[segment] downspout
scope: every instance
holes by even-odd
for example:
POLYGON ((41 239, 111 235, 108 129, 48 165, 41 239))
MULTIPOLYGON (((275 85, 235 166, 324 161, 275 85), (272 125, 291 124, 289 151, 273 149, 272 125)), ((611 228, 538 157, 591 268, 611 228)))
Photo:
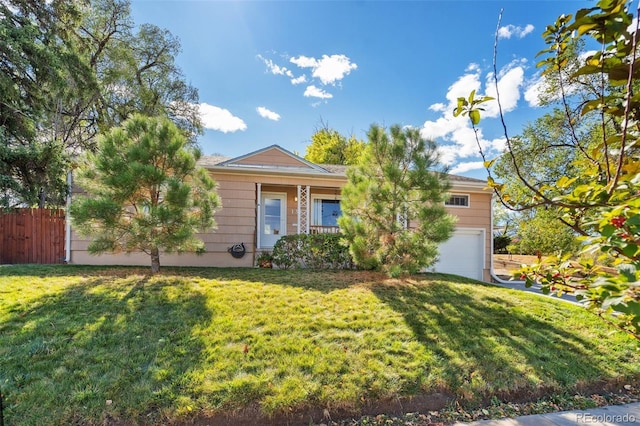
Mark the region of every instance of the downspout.
POLYGON ((66 202, 65 223, 65 256, 64 263, 67 264, 71 261, 71 219, 70 212, 72 192, 72 173, 70 170, 67 175, 67 179, 68 191, 66 202))
POLYGON ((497 276, 494 270, 494 240, 493 236, 494 222, 494 200, 495 194, 493 194, 491 199, 490 214, 491 243, 491 248, 490 275, 492 279, 501 284, 525 284, 525 281, 519 280, 505 280, 497 276))

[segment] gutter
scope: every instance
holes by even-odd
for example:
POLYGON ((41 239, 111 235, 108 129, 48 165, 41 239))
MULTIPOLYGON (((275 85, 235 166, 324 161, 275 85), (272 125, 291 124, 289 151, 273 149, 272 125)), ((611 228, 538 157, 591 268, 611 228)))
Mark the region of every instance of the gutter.
POLYGON ((72 183, 72 173, 70 170, 67 175, 67 179, 68 191, 66 203, 65 222, 65 254, 64 263, 67 264, 71 261, 71 224, 70 209, 71 205, 72 183))

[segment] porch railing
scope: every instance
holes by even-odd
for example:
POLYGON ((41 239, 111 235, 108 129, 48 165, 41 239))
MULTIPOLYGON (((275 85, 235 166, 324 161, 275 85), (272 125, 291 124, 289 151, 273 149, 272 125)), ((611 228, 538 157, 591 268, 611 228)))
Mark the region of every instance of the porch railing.
POLYGON ((310 225, 309 228, 309 233, 312 234, 335 234, 339 233, 339 227, 335 226, 324 226, 310 225))

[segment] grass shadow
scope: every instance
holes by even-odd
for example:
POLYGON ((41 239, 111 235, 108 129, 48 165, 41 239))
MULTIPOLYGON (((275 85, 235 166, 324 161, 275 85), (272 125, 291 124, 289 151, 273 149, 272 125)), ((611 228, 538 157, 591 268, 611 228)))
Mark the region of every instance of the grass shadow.
POLYGON ((0 292, 14 298, 8 307, 0 306, 0 383, 7 383, 9 412, 28 425, 45 418, 61 424, 90 419, 96 422, 123 419, 155 424, 190 418, 191 414, 235 412, 251 407, 264 413, 329 407, 349 410, 366 401, 374 405, 384 399, 412 398, 442 391, 474 404, 487 395, 522 396, 546 386, 567 389, 581 381, 598 380, 640 371, 637 366, 626 367, 618 359, 638 360, 630 344, 606 335, 610 332, 580 308, 459 277, 427 274, 393 281, 380 274, 358 271, 300 271, 236 268, 163 268, 159 275, 150 277, 146 268, 56 266, 33 268, 0 268, 0 292), (24 281, 25 293, 20 294, 18 280, 24 281), (38 401, 32 412, 23 408, 38 401))
POLYGON ((63 291, 49 293, 27 303, 16 302, 7 308, 8 314, 0 325, 0 381, 5 399, 5 414, 8 424, 36 425, 46 418, 53 424, 74 424, 79 421, 107 422, 121 418, 161 424, 165 415, 176 407, 188 405, 189 401, 175 401, 184 396, 183 388, 191 370, 202 362, 204 345, 197 333, 198 328, 210 322, 214 313, 207 307, 205 297, 193 289, 161 279, 153 279, 133 275, 124 285, 113 286, 109 277, 87 277, 82 283, 66 286, 63 291))
POLYGON ((442 376, 452 392, 464 401, 474 404, 493 396, 509 400, 527 399, 541 392, 560 390, 566 391, 584 382, 606 379, 615 376, 607 366, 592 357, 604 348, 597 347, 597 336, 588 337, 571 330, 570 317, 578 324, 588 315, 578 307, 558 306, 556 301, 541 301, 534 306, 520 293, 495 287, 470 280, 465 284, 431 280, 417 285, 391 285, 380 283, 372 286, 372 290, 381 301, 402 315, 417 340, 438 357, 442 376), (568 326, 562 329, 554 324, 564 323, 568 326), (567 316, 564 321, 558 316, 567 316))

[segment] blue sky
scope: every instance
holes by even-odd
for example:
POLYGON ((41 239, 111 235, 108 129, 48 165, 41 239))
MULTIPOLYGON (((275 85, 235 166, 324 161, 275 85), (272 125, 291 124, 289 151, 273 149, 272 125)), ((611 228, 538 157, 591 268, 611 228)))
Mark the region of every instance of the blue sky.
MULTIPOLYGON (((314 131, 325 124, 343 134, 366 140, 366 132, 372 123, 388 126, 395 124, 420 128, 424 137, 435 139, 441 149, 442 161, 450 167, 452 173, 479 178, 485 177, 475 140, 466 119, 452 117, 455 98, 468 95, 473 88, 481 95, 493 95, 493 49, 499 14, 503 8, 497 59, 500 94, 510 136, 518 134, 523 125, 544 113, 536 105, 539 82, 536 53, 544 48, 541 32, 560 15, 595 5, 592 1, 517 1, 296 1, 132 0, 132 14, 136 23, 151 23, 167 29, 181 40, 182 52, 176 59, 189 82, 199 90, 201 112, 206 130, 199 140, 204 154, 219 154, 234 157, 275 144, 303 155, 314 131)), ((504 136, 497 114, 497 104, 488 105, 481 124, 482 144, 491 157, 497 155, 504 145, 504 136)))

